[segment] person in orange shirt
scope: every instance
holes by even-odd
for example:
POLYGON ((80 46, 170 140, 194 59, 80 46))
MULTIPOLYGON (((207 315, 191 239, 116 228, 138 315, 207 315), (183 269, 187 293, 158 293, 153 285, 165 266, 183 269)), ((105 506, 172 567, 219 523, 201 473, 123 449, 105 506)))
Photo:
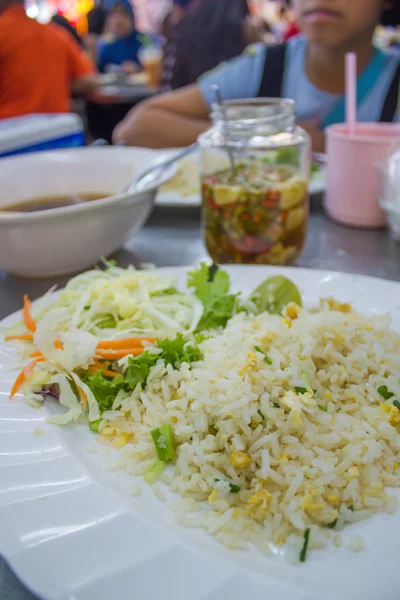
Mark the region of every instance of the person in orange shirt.
POLYGON ((66 31, 55 25, 43 25, 29 18, 25 12, 23 2, 19 0, 0 0, 0 119, 34 113, 61 113, 70 111, 70 97, 72 92, 84 94, 93 90, 96 85, 94 66, 82 50, 66 31))

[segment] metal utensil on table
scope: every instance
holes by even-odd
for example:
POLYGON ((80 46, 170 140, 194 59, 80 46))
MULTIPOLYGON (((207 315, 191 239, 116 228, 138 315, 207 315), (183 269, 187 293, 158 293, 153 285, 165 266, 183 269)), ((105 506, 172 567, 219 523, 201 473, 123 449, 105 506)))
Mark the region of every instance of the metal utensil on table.
POLYGON ((177 161, 190 154, 198 149, 197 143, 195 143, 178 152, 166 159, 158 163, 154 164, 148 169, 139 175, 129 186, 127 190, 129 192, 137 192, 142 190, 150 183, 154 183, 158 171, 160 174, 177 161))
POLYGON ((217 101, 217 105, 221 108, 222 116, 225 126, 224 136, 224 140, 229 159, 231 171, 231 178, 233 178, 235 174, 235 165, 233 152, 229 146, 227 139, 228 121, 225 104, 224 103, 220 89, 218 85, 214 84, 212 87, 216 94, 217 101))

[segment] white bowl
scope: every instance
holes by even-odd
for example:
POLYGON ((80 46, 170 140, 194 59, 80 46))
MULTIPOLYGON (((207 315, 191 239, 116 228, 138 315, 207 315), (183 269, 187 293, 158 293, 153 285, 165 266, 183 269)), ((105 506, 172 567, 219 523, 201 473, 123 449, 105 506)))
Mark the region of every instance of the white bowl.
MULTIPOLYGON (((104 193, 111 196, 105 199, 62 208, 30 213, 9 213, 0 211, 0 268, 22 276, 33 277, 45 277, 75 272, 92 266, 103 256, 108 256, 124 244, 128 238, 144 224, 153 206, 157 189, 157 185, 135 194, 125 192, 131 180, 149 167, 157 155, 154 151, 138 148, 89 147, 77 149, 32 153, 0 160, 0 207, 39 197, 77 194, 104 193)), ((159 181, 160 186, 172 175, 169 171, 159 181)))

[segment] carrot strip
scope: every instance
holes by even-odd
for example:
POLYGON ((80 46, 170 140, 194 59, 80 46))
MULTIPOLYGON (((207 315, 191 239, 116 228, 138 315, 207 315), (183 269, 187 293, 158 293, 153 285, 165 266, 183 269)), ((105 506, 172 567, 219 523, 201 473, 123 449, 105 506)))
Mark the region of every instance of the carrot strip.
POLYGON ((21 372, 16 379, 12 388, 10 394, 9 398, 11 399, 18 392, 21 387, 26 381, 27 377, 33 370, 37 363, 45 361, 45 357, 37 357, 32 360, 21 372))
POLYGON ((23 334, 21 335, 11 335, 4 338, 5 343, 6 342, 15 340, 28 341, 33 341, 33 334, 23 334))
POLYGON ((106 349, 104 350, 131 348, 133 347, 138 348, 142 348, 142 342, 148 342, 153 343, 157 340, 154 338, 139 337, 137 338, 126 339, 116 340, 104 340, 100 342, 97 347, 99 349, 106 349))
POLYGON ((95 358, 94 366, 98 366, 104 368, 108 368, 109 364, 110 366, 110 361, 108 361, 104 360, 101 356, 97 356, 93 357, 95 358), (101 361, 103 362, 98 362, 101 361))
POLYGON ((58 349, 64 350, 64 345, 60 339, 58 337, 54 342, 54 346, 57 350, 58 349))
POLYGON ((27 294, 24 294, 24 299, 23 316, 25 324, 30 331, 35 332, 36 330, 36 325, 33 320, 30 313, 31 307, 31 303, 27 294))
POLYGON ((43 354, 39 351, 35 351, 30 354, 29 353, 29 358, 39 358, 43 357, 43 354))
POLYGON ((107 377, 115 377, 119 375, 117 372, 105 369, 105 368, 99 365, 92 365, 88 367, 88 371, 95 373, 102 370, 102 374, 107 377))
POLYGON ((144 348, 139 348, 129 348, 112 351, 113 350, 97 350, 96 358, 104 359, 109 360, 117 360, 123 358, 128 355, 138 356, 144 352, 144 348))

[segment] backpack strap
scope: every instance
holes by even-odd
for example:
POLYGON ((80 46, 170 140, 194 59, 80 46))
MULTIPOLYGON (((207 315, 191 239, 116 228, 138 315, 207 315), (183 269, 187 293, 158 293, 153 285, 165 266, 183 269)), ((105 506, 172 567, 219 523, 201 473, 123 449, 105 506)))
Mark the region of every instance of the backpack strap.
POLYGON ((400 77, 400 64, 397 69, 386 97, 381 114, 380 118, 380 122, 393 122, 395 116, 398 108, 399 99, 400 77))
POLYGON ((287 48, 287 44, 283 44, 275 46, 267 46, 264 68, 258 93, 258 97, 282 98, 283 84, 285 69, 285 64, 287 48))

